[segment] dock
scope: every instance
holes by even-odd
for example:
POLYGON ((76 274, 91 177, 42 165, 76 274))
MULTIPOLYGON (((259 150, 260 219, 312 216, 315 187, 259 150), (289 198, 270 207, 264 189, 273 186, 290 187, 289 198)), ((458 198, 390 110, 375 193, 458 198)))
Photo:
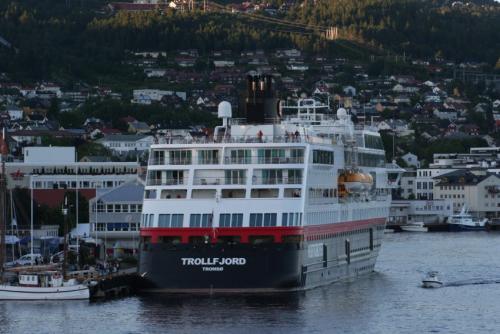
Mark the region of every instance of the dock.
POLYGON ((129 269, 121 270, 115 273, 100 277, 97 281, 95 285, 90 286, 91 299, 110 298, 129 295, 135 292, 136 283, 138 279, 137 268, 131 268, 129 269))

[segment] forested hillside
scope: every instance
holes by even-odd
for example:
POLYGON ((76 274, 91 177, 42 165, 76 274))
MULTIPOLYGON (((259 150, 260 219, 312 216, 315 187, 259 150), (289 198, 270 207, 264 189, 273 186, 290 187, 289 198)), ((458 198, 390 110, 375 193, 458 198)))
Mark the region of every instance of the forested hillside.
MULTIPOLYGON (((280 31, 274 24, 257 22, 242 14, 162 11, 138 13, 121 12, 114 14, 107 12, 105 1, 93 0, 66 2, 51 0, 5 0, 0 3, 0 35, 12 44, 11 48, 0 46, 0 71, 9 73, 18 79, 79 78, 92 81, 101 73, 119 73, 125 71, 122 64, 126 50, 174 50, 194 47, 203 52, 219 49, 231 49, 235 51, 258 48, 264 49, 295 46, 310 51, 330 51, 332 43, 325 40, 321 34, 292 34, 280 31)), ((500 7, 492 2, 484 5, 454 6, 441 1, 403 0, 323 0, 298 4, 283 15, 283 19, 305 23, 315 26, 339 26, 342 32, 341 38, 352 39, 375 47, 379 50, 417 57, 439 57, 459 61, 486 61, 493 66, 500 56, 500 7)))

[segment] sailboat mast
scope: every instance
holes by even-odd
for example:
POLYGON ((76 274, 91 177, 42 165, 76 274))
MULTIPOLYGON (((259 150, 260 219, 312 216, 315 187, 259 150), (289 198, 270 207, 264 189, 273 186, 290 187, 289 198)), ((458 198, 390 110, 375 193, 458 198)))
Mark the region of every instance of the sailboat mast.
POLYGON ((67 239, 68 229, 68 202, 67 195, 65 195, 64 199, 64 203, 62 212, 64 217, 64 240, 63 257, 62 274, 64 280, 66 277, 67 257, 68 243, 67 239))
POLYGON ((6 256, 6 176, 5 161, 7 154, 6 138, 5 133, 5 128, 3 128, 1 145, 0 149, 1 167, 2 174, 0 180, 0 244, 1 242, 0 251, 0 271, 2 275, 0 280, 4 281, 3 280, 4 265, 6 256))

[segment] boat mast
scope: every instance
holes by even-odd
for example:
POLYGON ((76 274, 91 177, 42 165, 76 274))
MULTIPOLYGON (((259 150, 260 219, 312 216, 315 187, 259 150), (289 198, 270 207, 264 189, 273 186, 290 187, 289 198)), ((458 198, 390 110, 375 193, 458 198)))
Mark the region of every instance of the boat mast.
POLYGON ((63 281, 66 277, 67 257, 67 253, 68 245, 67 241, 68 227, 68 200, 67 195, 65 195, 64 200, 64 202, 62 211, 64 218, 64 239, 63 258, 62 271, 63 281))
POLYGON ((1 268, 0 271, 1 275, 0 280, 3 281, 3 276, 5 259, 6 255, 6 177, 5 160, 7 156, 7 149, 5 131, 5 127, 3 129, 0 147, 1 169, 2 172, 0 180, 0 244, 1 242, 0 251, 0 264, 1 268))

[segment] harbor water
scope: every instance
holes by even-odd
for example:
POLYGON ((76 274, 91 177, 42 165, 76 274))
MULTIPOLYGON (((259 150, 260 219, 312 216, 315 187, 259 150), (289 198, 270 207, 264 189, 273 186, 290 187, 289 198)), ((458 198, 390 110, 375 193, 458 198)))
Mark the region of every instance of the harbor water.
POLYGON ((135 296, 119 299, 97 302, 0 302, 0 333, 230 333, 470 333, 500 333, 500 284, 474 284, 478 282, 493 282, 500 279, 500 233, 474 232, 460 233, 396 233, 387 235, 374 274, 356 280, 336 283, 329 286, 291 295, 249 296, 183 296, 135 296), (437 289, 421 289, 420 281, 427 271, 438 270, 444 282, 468 282, 437 289))

